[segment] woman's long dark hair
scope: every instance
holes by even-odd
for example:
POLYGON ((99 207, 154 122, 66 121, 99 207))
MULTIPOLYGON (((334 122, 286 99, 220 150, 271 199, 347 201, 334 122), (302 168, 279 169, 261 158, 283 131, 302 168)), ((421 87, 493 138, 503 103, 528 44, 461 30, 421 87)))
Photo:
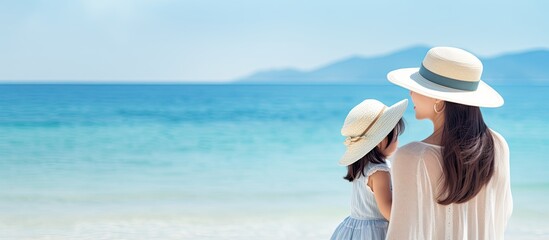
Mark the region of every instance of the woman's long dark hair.
MULTIPOLYGON (((385 163, 385 158, 388 156, 385 156, 377 146, 368 153, 360 159, 351 165, 347 166, 347 175, 343 178, 351 182, 357 178, 361 175, 365 176, 364 169, 369 162, 378 164, 381 163, 385 163)), ((404 132, 405 126, 402 117, 396 125, 387 136, 388 141, 386 147, 392 143, 397 140, 398 136, 404 132)))
POLYGON ((493 175, 494 171, 494 142, 491 133, 484 121, 479 107, 470 106, 449 102, 445 102, 444 112, 445 116, 441 143, 442 147, 443 169, 443 190, 438 197, 438 203, 444 205, 448 205, 452 203, 463 203, 475 197, 480 191, 489 181, 493 175))

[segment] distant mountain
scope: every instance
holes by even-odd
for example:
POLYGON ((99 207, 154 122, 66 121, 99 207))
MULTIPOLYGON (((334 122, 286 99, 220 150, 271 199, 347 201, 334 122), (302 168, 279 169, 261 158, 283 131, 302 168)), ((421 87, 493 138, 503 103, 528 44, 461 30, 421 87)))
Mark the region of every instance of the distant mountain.
MULTIPOLYGON (((236 80, 235 83, 274 84, 309 84, 335 83, 352 84, 387 84, 386 74, 394 69, 418 66, 430 47, 424 46, 416 46, 399 51, 386 55, 368 58, 357 56, 350 57, 321 67, 310 71, 302 71, 294 69, 284 69, 261 71, 236 80)), ((518 53, 506 54, 490 58, 481 58, 484 65, 483 79, 489 83, 501 85, 530 84, 549 84, 549 50, 532 50, 518 53)))
POLYGON ((549 84, 549 50, 533 50, 524 52, 512 54, 507 54, 492 58, 483 59, 484 69, 483 75, 486 80, 498 84, 549 84))

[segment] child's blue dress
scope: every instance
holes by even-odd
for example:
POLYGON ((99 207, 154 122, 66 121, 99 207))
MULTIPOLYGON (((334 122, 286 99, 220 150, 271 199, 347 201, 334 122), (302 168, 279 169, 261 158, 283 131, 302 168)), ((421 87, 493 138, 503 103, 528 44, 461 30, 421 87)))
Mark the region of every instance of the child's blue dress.
POLYGON ((368 163, 364 170, 366 177, 361 175, 353 181, 353 188, 351 200, 351 213, 336 229, 331 238, 333 240, 347 240, 351 239, 355 240, 372 239, 385 239, 388 227, 388 222, 379 211, 373 192, 367 184, 369 175, 370 176, 377 171, 384 171, 389 172, 390 170, 388 165, 384 163, 378 164, 368 163))

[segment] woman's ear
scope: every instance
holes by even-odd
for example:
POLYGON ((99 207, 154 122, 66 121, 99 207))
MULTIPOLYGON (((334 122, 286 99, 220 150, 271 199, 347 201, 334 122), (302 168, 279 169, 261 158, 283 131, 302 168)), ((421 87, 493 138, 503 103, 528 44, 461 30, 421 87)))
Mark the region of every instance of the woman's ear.
POLYGON ((441 110, 444 110, 446 102, 447 101, 436 99, 436 103, 439 108, 441 108, 441 110))

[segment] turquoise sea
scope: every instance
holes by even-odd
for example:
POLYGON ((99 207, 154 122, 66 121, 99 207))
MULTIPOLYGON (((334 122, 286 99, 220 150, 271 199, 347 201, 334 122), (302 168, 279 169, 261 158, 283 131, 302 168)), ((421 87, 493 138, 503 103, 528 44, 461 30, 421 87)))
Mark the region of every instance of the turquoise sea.
MULTIPOLYGON (((30 85, 0 85, 0 239, 328 239, 339 222, 348 215, 351 185, 342 178, 346 169, 336 164, 344 149, 340 128, 349 110, 366 98, 376 98, 389 105, 409 96, 406 90, 393 86, 343 85, 302 86, 294 85, 70 85, 30 85)), ((549 116, 549 87, 496 86, 506 101, 503 108, 482 110, 489 126, 506 137, 511 149, 511 170, 514 211, 505 239, 549 239, 549 132, 547 128, 549 116)), ((408 128, 400 140, 401 144, 425 138, 432 128, 429 122, 416 120, 411 105, 405 115, 408 128)))

